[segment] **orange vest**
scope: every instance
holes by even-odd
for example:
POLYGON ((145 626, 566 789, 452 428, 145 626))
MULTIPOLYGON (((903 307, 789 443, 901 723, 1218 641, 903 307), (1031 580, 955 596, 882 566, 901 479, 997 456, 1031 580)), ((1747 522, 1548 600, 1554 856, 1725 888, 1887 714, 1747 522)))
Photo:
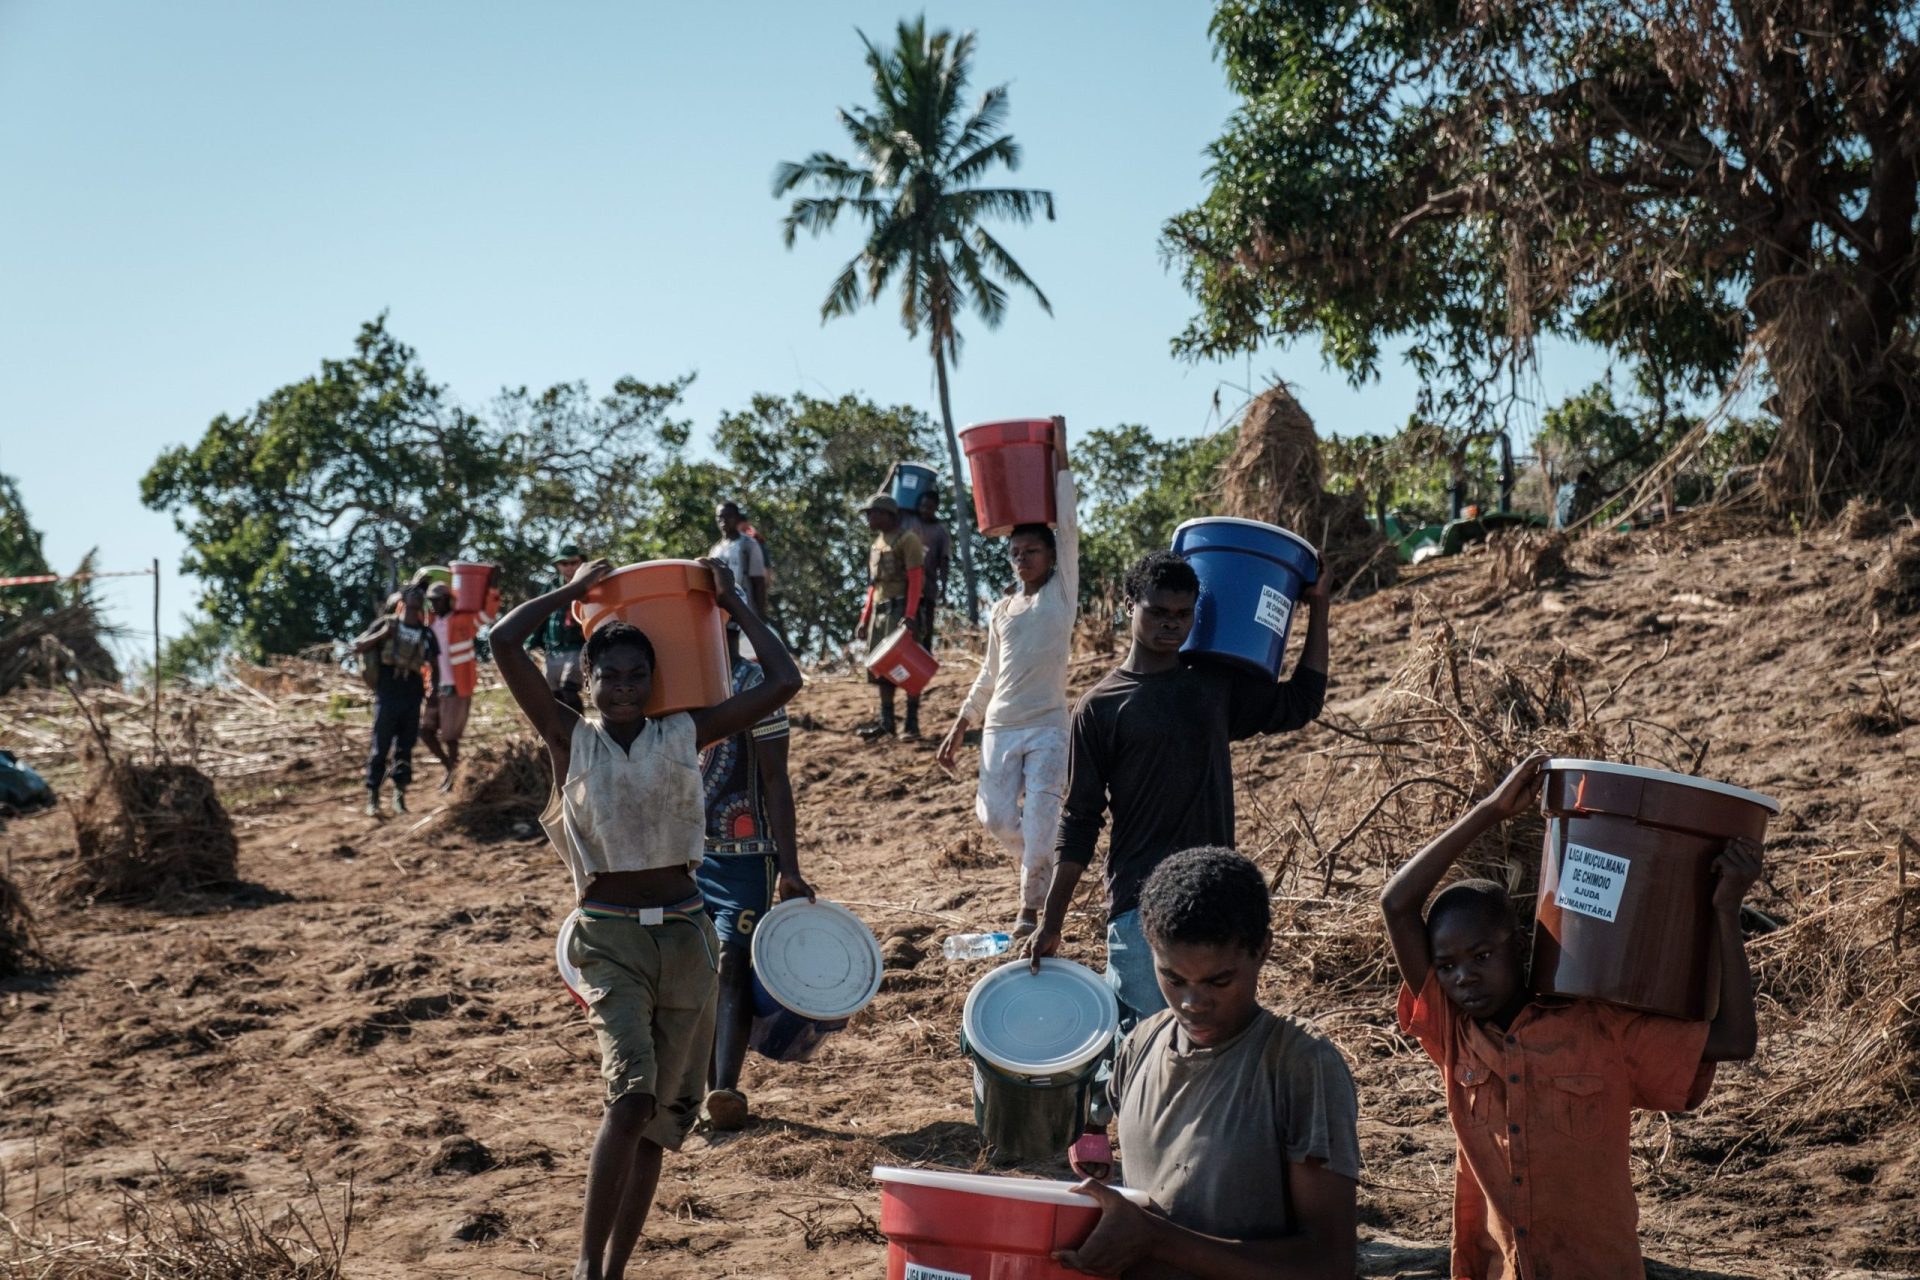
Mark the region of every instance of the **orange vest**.
POLYGON ((477 686, 477 671, 475 640, 480 623, 479 615, 468 612, 457 612, 435 620, 435 628, 442 645, 447 666, 452 675, 455 696, 471 697, 477 686))

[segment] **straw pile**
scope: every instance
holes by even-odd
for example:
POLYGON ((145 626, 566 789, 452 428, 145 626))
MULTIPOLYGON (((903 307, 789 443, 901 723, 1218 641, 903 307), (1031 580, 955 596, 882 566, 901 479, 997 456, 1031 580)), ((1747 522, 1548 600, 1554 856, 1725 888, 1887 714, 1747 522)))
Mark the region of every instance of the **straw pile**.
POLYGON ((119 680, 118 668, 102 639, 107 633, 90 600, 84 599, 51 610, 16 613, 0 608, 0 694, 29 685, 51 685, 68 678, 82 684, 113 683, 119 680))
POLYGON ((519 736, 502 742, 477 745, 462 760, 451 802, 450 816, 456 828, 478 839, 498 839, 527 835, 534 830, 552 789, 552 765, 543 744, 531 737, 519 736))
POLYGON ((1357 495, 1328 493, 1314 424, 1282 381, 1255 398, 1242 417, 1234 447, 1218 473, 1220 514, 1275 523, 1306 538, 1320 549, 1332 589, 1359 595, 1396 581, 1398 561, 1387 541, 1367 523, 1363 501, 1357 495))
POLYGON ((79 802, 70 806, 77 845, 70 860, 53 874, 53 896, 67 902, 150 899, 170 892, 195 890, 236 880, 237 843, 233 826, 210 778, 191 765, 167 762, 137 764, 119 761, 103 749, 90 757, 88 784, 79 802))
POLYGON ((15 885, 4 876, 0 876, 0 978, 6 978, 30 971, 42 963, 44 958, 36 944, 31 914, 15 885))
POLYGON ((1567 540, 1563 533, 1526 529, 1514 531, 1496 531, 1487 539, 1488 573, 1488 594, 1490 598, 1504 598, 1542 589, 1562 581, 1568 575, 1567 540))
POLYGON ((1895 537, 1887 548, 1874 562, 1869 570, 1867 584, 1870 602, 1874 608, 1905 614, 1920 611, 1920 526, 1909 526, 1895 537))
POLYGON ((1894 523, 1890 513, 1883 505, 1857 495, 1848 501, 1834 522, 1835 531, 1843 538, 1851 540, 1875 539, 1885 537, 1893 531, 1894 523))

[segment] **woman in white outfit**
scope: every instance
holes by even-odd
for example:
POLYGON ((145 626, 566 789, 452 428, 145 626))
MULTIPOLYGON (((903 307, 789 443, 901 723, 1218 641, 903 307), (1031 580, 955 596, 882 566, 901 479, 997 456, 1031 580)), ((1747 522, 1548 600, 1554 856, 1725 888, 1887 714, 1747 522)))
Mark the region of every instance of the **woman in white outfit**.
POLYGON ((984 663, 953 725, 940 745, 938 759, 951 770, 966 733, 977 723, 983 728, 976 812, 987 829, 1020 861, 1021 905, 1014 931, 1016 938, 1034 931, 1052 875, 1057 825, 1067 782, 1069 730, 1068 663, 1077 605, 1078 580, 1076 494, 1067 459, 1064 419, 1055 417, 1057 530, 1042 524, 1019 525, 1010 533, 1008 552, 1017 580, 1015 589, 992 607, 984 663))

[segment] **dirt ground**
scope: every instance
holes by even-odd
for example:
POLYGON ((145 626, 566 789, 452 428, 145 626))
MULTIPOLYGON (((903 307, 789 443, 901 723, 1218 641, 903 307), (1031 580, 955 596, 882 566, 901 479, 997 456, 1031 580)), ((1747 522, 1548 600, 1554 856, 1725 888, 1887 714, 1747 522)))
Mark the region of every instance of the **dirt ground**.
MULTIPOLYGON (((0 1207, 15 1236, 0 1242, 0 1275, 53 1275, 30 1242, 95 1241, 118 1230, 130 1205, 247 1203, 272 1228, 338 1231, 352 1192, 345 1276, 564 1276, 569 1268, 599 1085, 593 1040, 554 974, 552 936, 570 901, 560 861, 533 833, 471 838, 418 789, 414 817, 373 820, 360 814, 358 735, 262 698, 257 718, 281 726, 271 768, 223 787, 240 838, 239 886, 148 906, 57 907, 45 889, 74 835, 62 809, 12 822, 3 833, 10 872, 36 909, 55 971, 0 983, 0 1207)), ((1811 917, 1840 870, 1875 877, 1872 901, 1910 915, 1900 832, 1918 834, 1920 619, 1870 607, 1864 583, 1881 540, 1616 538, 1556 586, 1483 600, 1484 558, 1465 557, 1334 612, 1334 676, 1326 722, 1296 735, 1236 746, 1242 846, 1277 873, 1281 942, 1263 988, 1270 1005, 1315 1018, 1352 1062, 1361 1098, 1363 1272, 1374 1276, 1445 1277, 1452 1146, 1435 1071, 1391 1024, 1392 983, 1370 903, 1389 856, 1362 840, 1323 867, 1301 861, 1329 816, 1364 811, 1351 728, 1380 722, 1382 693, 1440 615, 1491 654, 1517 662, 1565 652, 1582 696, 1618 725, 1682 734, 1712 776, 1778 796, 1785 804, 1756 906, 1785 924, 1811 917)), ((928 741, 866 745, 851 735, 872 694, 846 673, 817 672, 790 710, 804 865, 815 886, 900 943, 875 1004, 806 1064, 748 1063, 756 1123, 740 1135, 697 1135, 667 1167, 636 1274, 669 1277, 883 1275, 874 1163, 983 1166, 957 1024, 966 989, 988 966, 940 959, 942 934, 1009 923, 1017 875, 972 817, 971 751, 956 779, 935 767, 932 745, 962 696, 973 665, 955 651, 927 701, 928 741)), ((1762 963, 1762 1044, 1755 1062, 1722 1069, 1714 1096, 1696 1114, 1638 1120, 1633 1153, 1652 1274, 1669 1277, 1824 1277, 1920 1274, 1920 1118, 1911 1087, 1849 1107, 1811 1108, 1820 1064, 1838 1061, 1871 1014, 1882 1040, 1920 1047, 1920 991, 1897 958, 1920 940, 1896 929, 1863 955, 1887 965, 1891 1005, 1814 1008, 1762 963)), ((1070 923, 1067 955, 1097 964, 1098 903, 1089 897, 1070 923)), ((496 691, 476 714, 475 740, 502 739, 513 723, 496 691)), ((1089 652, 1075 663, 1081 687, 1117 659, 1089 652)), ((25 710, 0 702, 0 744, 26 722, 25 710)), ((75 771, 53 768, 55 783, 78 795, 75 771)))

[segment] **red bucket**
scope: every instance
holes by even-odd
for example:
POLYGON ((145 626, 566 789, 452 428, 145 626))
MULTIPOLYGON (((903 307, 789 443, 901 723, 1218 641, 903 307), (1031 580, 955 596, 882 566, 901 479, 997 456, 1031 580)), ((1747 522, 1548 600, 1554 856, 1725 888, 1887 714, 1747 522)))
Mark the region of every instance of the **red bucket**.
POLYGON ((455 612, 480 613, 485 611, 489 591, 496 568, 493 564, 454 561, 449 565, 454 601, 455 612))
POLYGON ((1048 419, 1028 419, 984 423, 970 426, 959 434, 970 470, 977 523, 986 536, 1006 536, 1017 524, 1056 524, 1055 495, 1056 465, 1053 422, 1048 419))
POLYGON ((866 661, 867 670, 877 678, 898 686, 911 695, 918 695, 925 689, 939 668, 939 663, 915 638, 903 624, 873 648, 866 661))
MULTIPOLYGON (((1072 1183, 966 1174, 936 1170, 876 1167, 872 1173, 881 1186, 881 1230, 888 1238, 887 1278, 893 1280, 915 1277, 973 1277, 977 1280, 1084 1280, 1084 1275, 1054 1262, 1053 1252, 1082 1246, 1099 1220, 1100 1210, 1090 1198, 1071 1191, 1072 1183)), ((1137 1190, 1118 1189, 1123 1196, 1144 1207, 1149 1200, 1137 1190)))
POLYGON ((1597 760, 1549 759, 1541 807, 1548 817, 1531 970, 1536 990, 1553 995, 1587 997, 1686 1020, 1704 1020, 1715 1016, 1717 977, 1712 910, 1712 862, 1735 836, 1760 841, 1779 804, 1768 797, 1708 779, 1597 760))
POLYGON ((572 606, 573 616, 588 634, 613 617, 632 624, 646 634, 656 653, 653 686, 644 714, 658 716, 717 704, 731 695, 731 676, 726 652, 724 614, 715 601, 711 571, 694 560, 660 560, 627 566, 608 575, 572 606))

